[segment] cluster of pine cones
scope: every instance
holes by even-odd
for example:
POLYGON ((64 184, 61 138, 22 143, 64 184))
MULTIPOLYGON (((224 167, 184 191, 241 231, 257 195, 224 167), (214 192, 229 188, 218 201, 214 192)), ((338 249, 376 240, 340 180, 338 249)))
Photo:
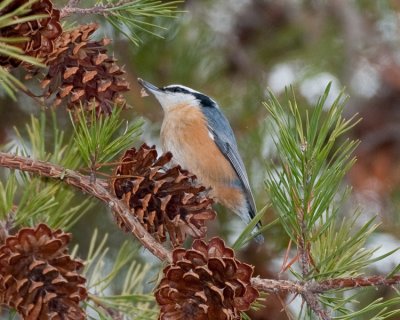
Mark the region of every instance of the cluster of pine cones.
MULTIPOLYGON (((211 206, 213 201, 205 196, 204 187, 197 185, 195 176, 177 166, 167 167, 173 155, 167 153, 158 158, 156 148, 143 145, 138 149, 128 149, 115 167, 110 186, 116 197, 127 203, 132 213, 156 240, 163 242, 168 239, 175 248, 172 255, 174 260, 164 270, 164 276, 155 291, 156 300, 160 307, 159 320, 180 319, 209 320, 241 320, 241 311, 246 311, 259 295, 257 290, 250 284, 254 268, 235 259, 234 251, 225 245, 221 239, 215 237, 207 243, 200 239, 206 236, 206 228, 205 223, 215 217, 215 213, 211 206), (188 235, 196 239, 189 250, 180 247, 188 235)), ((23 228, 14 235, 6 236, 0 247, 0 304, 13 308, 25 319, 86 319, 86 314, 80 305, 87 297, 85 279, 80 273, 84 263, 71 257, 67 248, 71 235, 60 230, 53 230, 43 223, 35 228, 23 228)), ((121 229, 128 229, 123 221, 118 221, 121 229)))
MULTIPOLYGON (((156 148, 144 145, 137 149, 133 148, 126 151, 115 168, 109 185, 115 196, 126 203, 131 212, 158 242, 168 241, 174 247, 172 263, 164 269, 164 276, 155 291, 155 297, 161 309, 159 319, 193 319, 204 320, 241 319, 241 312, 249 309, 250 305, 258 296, 257 290, 252 287, 250 281, 253 271, 252 267, 237 260, 232 249, 226 247, 221 239, 215 238, 207 243, 201 240, 206 234, 206 222, 216 217, 212 205, 213 201, 206 196, 205 188, 196 184, 196 177, 178 166, 170 167, 171 154, 167 153, 158 158, 156 148), (181 247, 188 235, 196 239, 189 250, 181 247)), ((26 15, 47 15, 45 17, 0 28, 0 38, 22 38, 27 40, 14 44, 27 55, 37 58, 48 67, 41 80, 42 96, 55 105, 65 103, 70 110, 96 110, 96 114, 110 114, 115 106, 125 106, 121 93, 129 89, 123 70, 116 64, 116 60, 108 55, 106 46, 110 43, 110 39, 93 40, 92 36, 99 26, 93 24, 81 25, 71 30, 63 30, 60 23, 60 11, 55 8, 50 0, 39 0, 32 3, 26 15)), ((59 230, 53 230, 43 223, 35 228, 23 228, 0 243, 0 304, 13 308, 25 319, 85 319, 86 315, 80 304, 88 297, 84 278, 80 273, 83 266, 82 262, 71 257, 67 248, 71 235, 59 230)), ((30 74, 35 75, 39 72, 32 66, 13 58, 0 56, 0 66, 9 69, 21 66, 30 74)), ((11 15, 20 6, 28 4, 29 0, 12 0, 0 9, 0 15, 11 15)), ((123 230, 130 230, 118 217, 117 222, 123 230)))
MULTIPOLYGON (((47 72, 40 83, 43 90, 42 95, 48 104, 58 105, 63 101, 70 110, 80 110, 81 106, 86 110, 95 109, 97 114, 110 114, 114 106, 121 107, 126 105, 121 93, 129 90, 129 86, 124 77, 124 72, 116 63, 116 59, 108 55, 106 47, 111 41, 106 38, 96 42, 91 37, 98 27, 96 23, 81 25, 71 30, 63 30, 60 23, 60 11, 55 8, 50 0, 40 0, 33 3, 28 11, 24 16, 39 15, 46 15, 46 17, 31 21, 27 21, 0 28, 0 37, 9 38, 24 38, 28 40, 14 44, 27 55, 37 58, 48 67, 47 72)), ((29 0, 14 0, 0 10, 0 15, 12 15, 20 7, 27 4, 29 0)), ((21 61, 8 57, 0 56, 0 66, 10 69, 20 65, 21 61)), ((30 74, 39 72, 29 64, 22 63, 23 66, 30 74)))
POLYGON ((82 320, 87 316, 79 304, 87 298, 87 292, 84 285, 86 280, 79 273, 83 266, 82 262, 71 257, 68 253, 67 246, 71 239, 71 235, 60 230, 53 230, 44 224, 41 224, 35 228, 23 228, 15 235, 7 237, 4 243, 0 248, 0 304, 16 309, 22 317, 29 320, 48 319, 56 320, 61 319, 71 319, 82 320))
MULTIPOLYGON (((160 320, 180 319, 207 320, 241 320, 241 311, 247 311, 258 296, 258 291, 249 283, 254 270, 251 266, 237 260, 232 249, 228 248, 220 238, 213 238, 208 244, 198 238, 205 238, 206 232, 205 223, 216 216, 212 208, 212 200, 205 196, 205 188, 196 184, 196 177, 178 166, 168 168, 172 155, 167 153, 158 158, 156 148, 143 145, 137 150, 133 148, 125 152, 114 171, 111 185, 115 195, 124 201, 145 228, 161 243, 168 239, 175 248, 172 263, 164 269, 164 276, 155 292, 156 299, 161 308, 160 320), (180 247, 188 235, 197 238, 189 250, 180 247)), ((118 221, 121 228, 127 229, 122 220, 118 221)))

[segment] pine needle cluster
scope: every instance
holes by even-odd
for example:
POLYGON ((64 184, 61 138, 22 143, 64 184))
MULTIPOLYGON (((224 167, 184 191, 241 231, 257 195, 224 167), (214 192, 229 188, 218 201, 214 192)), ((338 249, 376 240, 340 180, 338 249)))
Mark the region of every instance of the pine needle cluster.
POLYGON ((394 290, 393 298, 376 300, 361 307, 357 305, 361 287, 393 287, 400 284, 400 264, 386 275, 370 275, 370 265, 392 254, 395 250, 376 257, 377 248, 366 249, 366 242, 378 226, 375 218, 362 221, 359 209, 348 212, 344 204, 350 191, 342 181, 355 161, 352 154, 359 142, 346 138, 346 134, 359 122, 355 116, 347 120, 343 115, 346 100, 341 93, 332 104, 328 105, 329 85, 315 106, 301 113, 294 94, 289 92, 283 105, 271 92, 266 104, 278 157, 277 163, 267 168, 265 184, 270 200, 231 245, 218 237, 207 240, 207 223, 216 216, 206 188, 198 184, 195 176, 182 168, 169 164, 173 154, 158 155, 157 150, 146 145, 136 148, 141 136, 143 121, 138 117, 129 124, 123 118, 123 92, 130 89, 125 73, 108 51, 109 39, 96 40, 93 35, 100 25, 92 24, 67 27, 66 21, 74 15, 98 15, 134 44, 139 46, 142 33, 157 35, 164 30, 157 18, 176 16, 178 1, 165 2, 149 0, 121 1, 114 0, 100 1, 93 7, 81 7, 80 0, 71 0, 61 9, 50 0, 4 0, 0 5, 0 85, 14 100, 18 91, 26 93, 43 107, 65 105, 71 123, 59 120, 54 111, 41 111, 38 117, 32 116, 25 128, 14 128, 13 141, 0 148, 0 302, 11 320, 16 313, 26 319, 76 319, 248 319, 247 310, 260 308, 267 294, 286 293, 302 300, 299 319, 387 319, 399 313, 400 294, 394 290), (263 279, 255 274, 254 267, 239 259, 237 252, 254 238, 253 230, 268 210, 275 210, 278 217, 257 232, 267 234, 271 227, 281 226, 288 239, 288 253, 282 271, 287 280, 263 279), (119 226, 136 237, 138 245, 133 245, 130 237, 115 253, 107 234, 103 234, 91 225, 85 227, 91 238, 86 237, 87 250, 72 245, 74 226, 100 201, 119 226), (18 69, 30 78, 40 80, 42 93, 34 95, 17 74, 18 69), (167 264, 163 268, 143 260, 142 247, 167 264))

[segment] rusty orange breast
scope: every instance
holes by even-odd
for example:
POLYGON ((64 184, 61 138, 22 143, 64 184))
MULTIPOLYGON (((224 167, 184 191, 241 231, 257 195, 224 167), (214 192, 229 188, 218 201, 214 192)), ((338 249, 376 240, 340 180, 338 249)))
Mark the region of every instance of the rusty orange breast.
POLYGON ((234 203, 243 200, 241 189, 234 185, 238 178, 232 166, 219 149, 213 140, 208 130, 206 118, 198 107, 185 105, 179 105, 165 112, 164 119, 161 130, 161 141, 164 151, 168 151, 172 152, 174 161, 197 176, 200 182, 207 187, 211 187, 213 196, 219 201, 228 207, 232 207, 234 203))

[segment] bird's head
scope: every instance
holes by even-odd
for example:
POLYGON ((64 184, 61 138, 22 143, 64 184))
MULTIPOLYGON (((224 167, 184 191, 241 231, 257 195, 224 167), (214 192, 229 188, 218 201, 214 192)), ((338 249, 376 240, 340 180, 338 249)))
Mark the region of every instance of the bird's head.
POLYGON ((185 86, 176 84, 170 85, 163 87, 158 87, 150 83, 139 78, 138 81, 143 88, 149 93, 153 95, 158 101, 162 107, 164 111, 166 111, 179 105, 187 105, 200 108, 218 108, 216 102, 209 97, 199 92, 185 86))

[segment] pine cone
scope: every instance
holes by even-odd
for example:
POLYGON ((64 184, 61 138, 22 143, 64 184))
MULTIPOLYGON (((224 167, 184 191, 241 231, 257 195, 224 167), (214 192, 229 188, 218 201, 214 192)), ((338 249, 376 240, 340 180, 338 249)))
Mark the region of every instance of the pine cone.
POLYGON ((241 319, 240 311, 246 311, 259 295, 258 291, 249 283, 253 273, 253 267, 235 259, 233 250, 225 246, 224 242, 219 238, 212 238, 208 244, 201 240, 195 240, 191 249, 176 248, 173 252, 173 262, 163 270, 164 276, 155 292, 156 299, 161 308, 159 320, 184 320, 188 319, 197 320, 233 320, 241 319))
POLYGON ((40 224, 36 229, 28 228, 21 229, 16 235, 7 237, 5 244, 0 247, 0 302, 16 309, 24 319, 85 319, 85 313, 79 306, 79 302, 86 299, 87 293, 84 285, 85 279, 76 272, 83 267, 82 262, 72 259, 68 253, 67 246, 72 236, 60 230, 53 231, 44 224, 40 224))
POLYGON ((80 109, 81 103, 84 109, 89 110, 96 108, 96 113, 110 114, 114 105, 121 106, 125 106, 125 101, 122 97, 121 93, 129 90, 129 85, 123 76, 125 73, 116 63, 116 59, 109 57, 105 46, 109 44, 110 40, 105 38, 100 41, 96 41, 90 40, 90 36, 97 30, 98 25, 94 23, 85 25, 64 33, 57 39, 54 50, 48 57, 45 63, 49 65, 48 73, 41 83, 42 88, 47 88, 44 95, 48 100, 54 93, 56 97, 53 104, 58 105, 65 100, 69 109, 72 110, 80 109))
MULTIPOLYGON (((26 37, 28 40, 14 45, 24 50, 25 54, 31 56, 38 58, 41 60, 53 51, 55 39, 61 34, 62 30, 60 23, 60 11, 53 7, 53 3, 49 0, 41 0, 33 3, 29 11, 21 17, 36 15, 47 15, 47 17, 38 19, 0 28, 0 37, 8 38, 17 37, 26 37)), ((0 16, 7 14, 12 14, 15 10, 28 2, 28 0, 13 0, 12 2, 0 11, 0 16)), ((0 66, 10 66, 14 67, 19 65, 21 61, 7 57, 0 57, 0 66)))
MULTIPOLYGON (((132 212, 150 233, 160 242, 164 242, 168 232, 171 243, 175 246, 181 245, 188 235, 198 238, 204 236, 206 232, 205 222, 215 218, 215 213, 212 208, 212 200, 203 195, 204 187, 195 185, 195 176, 177 166, 170 169, 163 168, 172 158, 171 153, 166 153, 157 160, 157 152, 154 146, 150 147, 144 144, 137 150, 133 148, 126 151, 121 160, 121 164, 116 169, 113 176, 112 185, 115 194, 119 199, 123 199, 132 210, 132 212), (117 176, 125 176, 120 178, 117 176)), ((118 221, 122 228, 127 229, 122 221, 118 221)))

